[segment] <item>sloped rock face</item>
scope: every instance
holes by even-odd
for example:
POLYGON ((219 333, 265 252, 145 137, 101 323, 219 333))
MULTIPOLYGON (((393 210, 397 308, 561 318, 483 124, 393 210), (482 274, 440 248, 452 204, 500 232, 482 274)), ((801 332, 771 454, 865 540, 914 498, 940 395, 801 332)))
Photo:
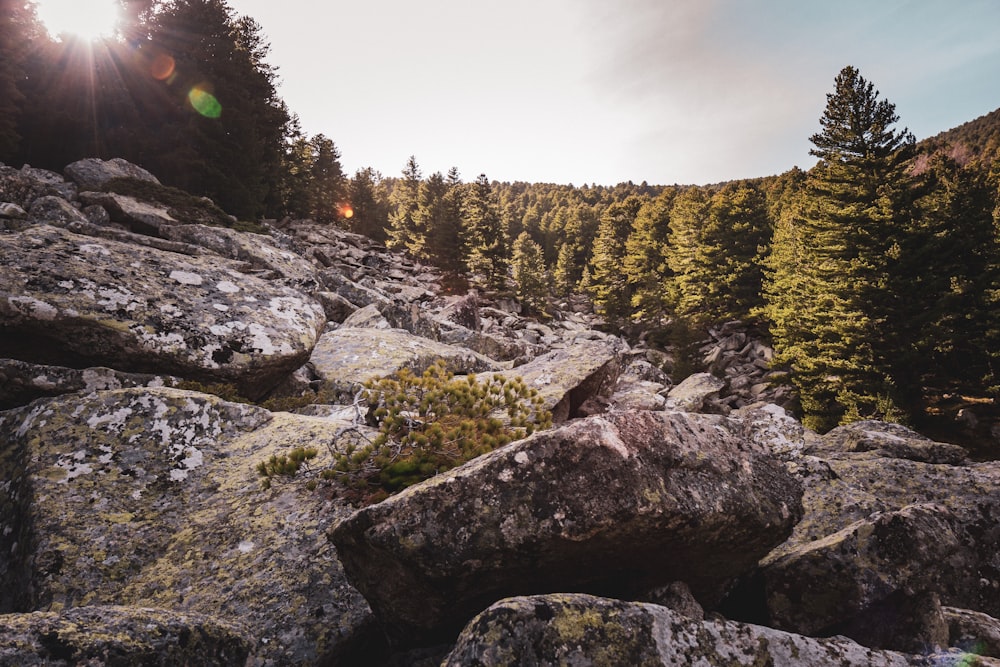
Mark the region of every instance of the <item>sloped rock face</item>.
POLYGON ((140 372, 166 373, 194 379, 236 382, 248 395, 257 395, 306 361, 326 320, 320 305, 298 292, 240 273, 221 259, 193 258, 106 240, 99 241, 45 225, 0 237, 0 262, 6 267, 0 278, 0 357, 75 367, 105 365, 140 372))
POLYGON ((443 361, 447 369, 456 374, 478 373, 499 369, 496 363, 467 349, 435 342, 397 329, 381 329, 342 327, 322 335, 311 356, 311 364, 327 389, 345 398, 352 397, 365 381, 389 376, 405 367, 419 375, 437 360, 443 361))
POLYGON ((606 341, 581 341, 574 345, 548 353, 503 373, 507 377, 521 377, 529 388, 535 388, 543 400, 544 407, 552 412, 553 422, 558 423, 579 415, 579 408, 589 399, 598 395, 610 393, 620 375, 622 366, 620 351, 606 341))
POLYGON ((758 626, 718 620, 697 620, 686 617, 670 609, 649 604, 599 598, 580 594, 560 594, 509 598, 495 603, 471 621, 461 634, 456 645, 443 664, 447 667, 467 667, 475 665, 589 665, 605 667, 628 665, 656 667, 671 665, 709 665, 790 667, 836 665, 843 667, 901 667, 930 664, 956 664, 944 660, 928 663, 929 658, 872 650, 844 638, 813 639, 758 626))
POLYGON ((198 614, 119 606, 92 606, 67 610, 61 613, 41 612, 0 616, 0 664, 10 667, 93 665, 197 665, 224 667, 247 664, 255 643, 243 628, 198 614))
POLYGON ((72 163, 65 168, 66 175, 82 190, 100 190, 110 181, 117 178, 128 178, 158 184, 159 180, 146 170, 121 158, 114 158, 107 160, 95 158, 87 158, 72 163))
POLYGON ((306 479, 277 480, 269 491, 261 488, 255 464, 298 446, 317 446, 321 453, 317 466, 330 462, 325 443, 336 443, 341 423, 225 402, 213 396, 171 389, 127 389, 44 400, 0 414, 0 531, 0 612, 58 611, 95 605, 126 605, 205 614, 244 627, 254 639, 256 656, 276 664, 315 663, 366 632, 372 620, 364 599, 347 582, 324 532, 349 509, 306 488, 306 479))
POLYGON ((177 382, 176 378, 145 374, 126 373, 102 367, 79 369, 42 365, 0 358, 0 410, 25 405, 38 398, 82 391, 88 392, 129 387, 150 387, 171 386, 177 382))
POLYGON ((685 581, 701 603, 718 603, 732 578, 751 569, 760 557, 786 537, 800 516, 799 487, 781 466, 730 436, 719 417, 673 413, 634 412, 587 418, 519 441, 358 512, 339 524, 331 534, 350 579, 363 592, 392 639, 401 644, 424 644, 450 639, 470 616, 501 597, 514 594, 573 590, 628 597, 676 580, 685 581))
POLYGON ((805 514, 789 540, 763 559, 760 577, 767 613, 761 620, 778 628, 802 633, 842 633, 870 646, 889 646, 910 650, 945 642, 940 604, 997 615, 1000 610, 1000 557, 995 547, 1000 539, 1000 468, 997 463, 954 465, 925 462, 958 459, 954 446, 933 442, 902 426, 863 421, 820 436, 776 418, 775 411, 744 410, 744 433, 760 442, 770 440, 772 450, 803 483, 805 514))

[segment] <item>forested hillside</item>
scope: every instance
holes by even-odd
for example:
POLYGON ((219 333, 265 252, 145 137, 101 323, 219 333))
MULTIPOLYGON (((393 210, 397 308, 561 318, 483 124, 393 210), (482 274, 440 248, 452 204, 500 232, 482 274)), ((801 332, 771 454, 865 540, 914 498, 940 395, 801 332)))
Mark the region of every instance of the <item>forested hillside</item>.
POLYGON ((300 217, 343 226, 446 269, 458 288, 470 281, 490 290, 510 291, 542 318, 557 298, 585 292, 610 326, 641 330, 667 345, 713 323, 742 318, 773 339, 777 362, 798 389, 806 423, 822 431, 842 422, 872 417, 919 423, 946 395, 992 401, 998 385, 1000 270, 997 229, 1000 170, 1000 110, 918 143, 900 123, 894 108, 857 69, 846 67, 837 76, 812 140, 815 166, 750 180, 709 185, 507 183, 450 172, 424 174, 415 155, 394 176, 363 168, 350 177, 342 172, 339 151, 331 137, 303 135, 294 113, 276 93, 276 72, 267 62, 266 26, 235 14, 224 0, 124 0, 130 11, 120 39, 95 44, 47 39, 28 3, 0 0, 0 162, 55 169, 83 157, 123 157, 155 172, 166 184, 207 196, 241 219, 300 217))

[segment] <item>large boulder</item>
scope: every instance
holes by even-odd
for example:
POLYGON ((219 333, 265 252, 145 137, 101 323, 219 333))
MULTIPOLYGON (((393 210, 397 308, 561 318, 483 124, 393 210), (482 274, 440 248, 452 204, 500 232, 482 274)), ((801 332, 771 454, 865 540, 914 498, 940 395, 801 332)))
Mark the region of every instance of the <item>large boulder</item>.
POLYGON ((503 373, 507 377, 521 377, 527 386, 537 390, 544 403, 544 407, 552 412, 553 421, 557 423, 579 416, 579 408, 592 397, 611 393, 622 370, 622 356, 619 348, 607 341, 579 341, 571 346, 549 352, 503 373))
POLYGON ((156 609, 115 606, 95 606, 70 609, 60 612, 40 612, 0 615, 0 663, 8 667, 95 665, 194 665, 226 667, 246 664, 253 652, 254 642, 243 628, 204 615, 156 609))
POLYGON ((221 257, 246 262, 252 270, 264 278, 281 278, 287 285, 304 290, 315 290, 318 284, 317 271, 312 264, 297 254, 279 246, 267 235, 238 231, 230 228, 195 224, 161 226, 159 233, 162 238, 202 247, 221 257))
POLYGON ((666 404, 667 409, 680 410, 692 412, 720 412, 713 408, 712 402, 719 397, 719 393, 725 386, 725 382, 709 373, 697 373, 688 377, 669 391, 666 404))
POLYGON ((107 160, 96 158, 87 158, 72 163, 65 168, 64 173, 82 190, 101 190, 110 181, 120 178, 127 178, 159 185, 159 180, 146 170, 121 158, 114 158, 107 160))
POLYGON ((466 667, 470 665, 591 665, 596 667, 702 665, 793 667, 835 665, 842 667, 896 667, 962 664, 963 655, 921 656, 869 649, 843 637, 819 639, 796 635, 764 627, 715 619, 703 620, 689 618, 669 608, 643 603, 608 599, 579 594, 557 594, 507 598, 495 603, 468 623, 442 667, 466 667))
POLYGON ((873 646, 902 641, 905 649, 940 639, 940 604, 977 611, 996 617, 1000 612, 1000 558, 995 545, 1000 542, 1000 463, 949 465, 945 461, 965 460, 958 447, 932 441, 898 425, 861 422, 818 436, 807 430, 791 428, 774 414, 757 410, 742 412, 744 432, 763 444, 770 437, 772 451, 786 460, 786 467, 803 482, 805 514, 789 539, 761 561, 760 588, 766 613, 760 620, 784 629, 814 633, 841 633, 873 646), (878 627, 891 628, 897 621, 907 629, 878 633, 878 627))
POLYGON ((56 196, 69 201, 76 199, 77 195, 77 187, 57 173, 24 165, 20 170, 0 164, 0 201, 15 204, 26 211, 30 208, 34 201, 43 196, 56 196))
POLYGON ((438 360, 442 360, 449 371, 458 374, 489 372, 499 368, 496 363, 467 349, 436 342, 398 329, 342 327, 322 334, 310 360, 325 389, 345 398, 352 397, 365 381, 389 376, 404 368, 420 374, 438 360))
POLYGON ((234 383, 249 397, 260 396, 283 377, 305 363, 326 321, 320 305, 297 291, 238 272, 232 264, 218 258, 192 257, 106 240, 98 240, 42 224, 0 239, 0 313, 0 357, 72 367, 106 366, 132 372, 165 373, 196 380, 234 383))
POLYGON ((0 359, 0 410, 25 405, 38 398, 81 391, 85 392, 132 387, 174 385, 177 381, 173 378, 147 374, 128 373, 101 367, 81 369, 75 369, 57 366, 35 364, 18 360, 0 359))
POLYGON ((275 664, 314 663, 357 641, 374 627, 366 602, 346 580, 325 533, 337 518, 349 515, 349 507, 307 488, 307 477, 282 478, 263 490, 255 465, 303 445, 319 448, 316 465, 327 465, 345 424, 222 401, 214 396, 166 388, 117 390, 39 400, 26 407, 0 413, 0 551, 0 612, 55 612, 98 605, 121 605, 201 614, 245 628, 254 641, 254 654, 275 664))
POLYGON ((392 640, 402 645, 451 640, 471 615, 507 595, 573 590, 628 597, 674 581, 685 581, 701 604, 716 605, 734 577, 750 570, 766 552, 786 538, 800 516, 799 486, 780 464, 732 436, 720 416, 636 412, 581 419, 514 443, 361 510, 338 524, 331 534, 349 578, 364 594, 392 640))

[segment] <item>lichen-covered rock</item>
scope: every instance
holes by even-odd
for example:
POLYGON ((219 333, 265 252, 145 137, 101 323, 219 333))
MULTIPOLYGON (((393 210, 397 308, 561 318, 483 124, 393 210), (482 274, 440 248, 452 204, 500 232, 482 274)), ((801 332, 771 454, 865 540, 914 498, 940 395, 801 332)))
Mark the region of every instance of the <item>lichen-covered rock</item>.
POLYGON ((255 644, 244 628, 205 615, 156 609, 118 606, 93 606, 66 610, 60 613, 46 612, 0 615, 0 664, 10 667, 63 666, 192 665, 227 667, 251 664, 255 644))
POLYGON ((0 201, 13 203, 25 210, 29 209, 34 201, 42 196, 53 195, 71 201, 77 198, 77 189, 75 185, 67 181, 58 173, 25 165, 20 170, 0 164, 0 201))
POLYGON ((98 192, 84 191, 79 194, 81 202, 89 206, 101 206, 107 211, 113 221, 127 224, 131 230, 142 233, 157 235, 163 227, 177 225, 181 222, 172 216, 169 207, 159 204, 142 201, 134 197, 112 192, 98 192))
POLYGON ((119 178, 128 178, 156 184, 160 183, 158 179, 146 170, 121 158, 114 158, 107 160, 103 160, 96 158, 87 158, 72 163, 64 169, 65 175, 78 185, 81 190, 100 190, 110 181, 119 178))
POLYGON ((949 645, 960 648, 974 654, 1000 658, 1000 620, 989 615, 965 609, 960 609, 952 607, 943 607, 943 613, 949 627, 950 635, 949 645))
POLYGON ((507 598, 495 603, 468 623, 442 667, 462 667, 532 665, 586 665, 596 667, 652 667, 713 665, 791 667, 835 665, 842 667, 901 667, 952 662, 924 662, 924 656, 910 656, 897 652, 872 650, 844 638, 813 639, 755 625, 717 620, 696 620, 657 605, 600 598, 581 594, 555 594, 507 598))
POLYGON ((379 329, 342 327, 323 334, 312 353, 311 363, 327 389, 344 397, 352 397, 366 380, 389 376, 404 368, 420 374, 439 359, 444 361, 446 368, 456 374, 487 372, 497 369, 496 363, 467 349, 436 342, 396 329, 379 329))
POLYGON ((318 284, 317 272, 312 264, 300 256, 275 244, 269 236, 239 231, 224 227, 216 227, 199 224, 166 225, 160 228, 159 235, 164 238, 205 248, 222 257, 245 262, 265 279, 282 279, 286 285, 308 291, 314 290, 318 284))
POLYGON ((320 305, 297 291, 240 273, 222 258, 189 257, 133 245, 79 235, 45 224, 0 238, 0 342, 0 357, 72 367, 106 366, 131 372, 165 373, 191 379, 235 382, 247 396, 259 396, 282 377, 305 363, 326 321, 320 305))
POLYGON ((604 341, 582 341, 563 349, 557 349, 502 373, 506 377, 521 377, 529 388, 536 389, 544 402, 544 407, 551 411, 554 423, 558 423, 578 416, 578 409, 589 399, 596 396, 610 394, 621 372, 622 362, 620 351, 613 345, 604 341))
POLYGON ((709 412, 710 403, 713 399, 718 398, 719 393, 725 386, 725 382, 709 373, 697 373, 690 376, 671 389, 667 396, 667 409, 674 410, 681 410, 691 412, 709 412))
MULTIPOLYGON (((861 592, 870 600, 873 612, 907 614, 914 607, 910 597, 922 592, 937 595, 943 604, 1000 616, 1000 552, 995 548, 1000 541, 1000 464, 993 462, 959 466, 925 463, 906 459, 843 452, 824 459, 806 455, 787 463, 788 469, 803 481, 805 514, 788 541, 767 557, 761 569, 769 591, 791 591, 806 578, 813 589, 768 597, 769 615, 783 619, 796 618, 795 627, 812 627, 816 593, 828 595, 821 604, 826 609, 857 607, 861 592), (795 552, 807 559, 789 571, 784 559, 795 552), (934 511, 914 513, 914 503, 934 511), (847 542, 863 538, 860 543, 851 548, 847 542)), ((848 610, 836 622, 826 611, 816 615, 830 625, 849 626, 854 613, 848 610)), ((842 630, 852 636, 863 637, 864 628, 842 630)))
POLYGON ((775 550, 762 563, 771 622, 776 628, 814 636, 844 634, 868 646, 915 652, 947 644, 949 634, 939 607, 929 603, 929 596, 940 590, 942 580, 951 580, 968 563, 961 553, 962 547, 952 527, 956 520, 950 512, 938 505, 917 503, 892 512, 877 513, 824 538, 775 550))
POLYGON ((732 579, 754 567, 760 557, 787 536, 800 515, 799 486, 781 465, 731 435, 718 416, 633 411, 577 420, 553 430, 540 432, 410 488, 339 523, 331 535, 349 577, 368 600, 393 640, 406 645, 450 640, 471 615, 505 595, 572 590, 628 597, 677 580, 686 582, 700 602, 710 606, 718 602, 732 579))
POLYGON ((63 197, 49 195, 40 197, 33 202, 30 208, 29 214, 32 220, 59 226, 65 226, 73 222, 88 222, 87 217, 63 197))
POLYGON ((873 456, 908 459, 930 463, 957 464, 965 462, 967 458, 967 451, 958 445, 936 442, 902 425, 869 420, 856 422, 838 427, 812 442, 810 447, 806 448, 807 453, 824 454, 871 452, 873 456))
POLYGON ((176 384, 177 379, 147 374, 127 373, 101 367, 81 369, 35 364, 16 360, 0 359, 0 410, 25 405, 38 398, 82 391, 88 392, 129 387, 153 387, 176 384))
POLYGON ((325 444, 333 444, 344 424, 223 401, 210 395, 164 388, 118 390, 40 400, 0 415, 0 612, 53 611, 95 605, 124 605, 200 613, 245 626, 257 643, 256 652, 274 664, 313 663, 334 653, 371 627, 371 614, 361 595, 348 583, 325 534, 334 521, 350 512, 348 507, 306 488, 306 478, 277 479, 267 491, 261 487, 255 464, 300 446, 318 447, 317 466, 329 463, 331 455, 325 444))

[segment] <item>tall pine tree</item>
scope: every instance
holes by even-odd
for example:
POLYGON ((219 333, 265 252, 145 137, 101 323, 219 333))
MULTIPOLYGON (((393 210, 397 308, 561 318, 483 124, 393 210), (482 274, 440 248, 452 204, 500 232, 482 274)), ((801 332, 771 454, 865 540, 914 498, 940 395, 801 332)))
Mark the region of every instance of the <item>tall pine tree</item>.
POLYGON ((839 73, 820 122, 823 130, 812 136, 813 154, 821 159, 809 175, 804 194, 785 213, 777 228, 766 290, 767 308, 779 362, 790 366, 794 383, 798 387, 807 425, 820 429, 867 417, 899 419, 898 399, 893 367, 906 342, 900 338, 898 274, 901 252, 898 240, 903 236, 908 212, 905 164, 915 140, 907 130, 894 130, 898 118, 893 104, 879 98, 879 92, 850 65, 839 73))

